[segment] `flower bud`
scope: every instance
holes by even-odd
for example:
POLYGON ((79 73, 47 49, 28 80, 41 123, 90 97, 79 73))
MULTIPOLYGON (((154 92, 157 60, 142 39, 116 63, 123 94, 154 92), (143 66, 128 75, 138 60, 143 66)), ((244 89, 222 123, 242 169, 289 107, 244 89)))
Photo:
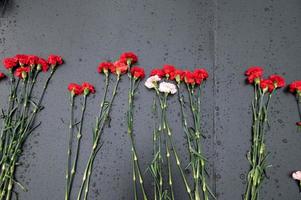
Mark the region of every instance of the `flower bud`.
POLYGON ((38 64, 37 67, 37 71, 41 71, 42 69, 42 68, 41 64, 38 64))
POLYGON ((127 59, 127 65, 131 65, 132 59, 127 59))
POLYGON ((22 74, 22 79, 26 79, 27 77, 27 72, 23 71, 22 74))
POLYGON ((85 88, 84 91, 84 95, 88 95, 90 92, 91 91, 87 88, 85 88))
POLYGON ((116 73, 118 76, 122 74, 121 73, 120 69, 117 68, 116 71, 116 73))
POLYGON ((181 82, 181 78, 180 75, 177 75, 175 78, 176 82, 179 83, 181 82))
POLYGON ((296 92, 297 96, 301 102, 301 90, 297 90, 297 92, 296 90, 297 94, 296 92))
POLYGON ((266 87, 263 89, 263 93, 266 93, 268 91, 268 87, 266 87))

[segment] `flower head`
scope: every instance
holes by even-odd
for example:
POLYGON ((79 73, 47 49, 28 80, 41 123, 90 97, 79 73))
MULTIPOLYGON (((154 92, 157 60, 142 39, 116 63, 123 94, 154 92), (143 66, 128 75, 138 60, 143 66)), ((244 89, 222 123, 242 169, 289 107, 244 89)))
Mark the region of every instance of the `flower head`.
POLYGON ((39 58, 38 56, 32 55, 28 55, 28 64, 32 67, 33 67, 38 64, 39 58))
POLYGON ((263 74, 263 70, 262 67, 258 66, 253 66, 249 68, 245 73, 246 76, 248 76, 247 78, 249 83, 254 83, 255 80, 255 83, 259 83, 260 79, 261 78, 263 74))
POLYGON ((120 55, 120 59, 119 59, 120 61, 125 63, 125 64, 129 65, 136 64, 134 63, 138 62, 138 57, 132 52, 125 52, 120 55))
POLYGON ((135 66, 131 68, 131 75, 136 79, 143 79, 145 77, 145 73, 143 68, 136 66, 135 66))
POLYGON ((119 60, 114 62, 112 67, 110 69, 111 72, 118 75, 125 74, 127 72, 128 68, 128 66, 123 62, 119 60))
POLYGON ((296 180, 301 181, 301 171, 297 171, 292 174, 292 178, 296 180))
POLYGON ((195 78, 195 74, 187 70, 185 71, 184 72, 184 80, 186 84, 189 84, 194 85, 196 83, 195 78))
POLYGON ((162 71, 164 75, 166 78, 170 78, 172 74, 173 74, 176 69, 173 65, 172 65, 167 64, 163 65, 162 71))
POLYGON ((6 76, 4 73, 0 72, 0 80, 4 79, 6 76))
POLYGON ((170 94, 168 93, 172 94, 175 94, 177 91, 175 84, 167 82, 161 82, 159 85, 159 91, 165 93, 170 94))
POLYGON ((265 79, 260 81, 260 86, 263 91, 267 90, 271 93, 275 88, 275 86, 272 80, 268 79, 265 79))
POLYGON ((104 62, 100 63, 97 69, 98 72, 101 73, 108 74, 108 73, 111 68, 115 68, 114 67, 113 63, 109 62, 104 62))
POLYGON ((17 66, 18 64, 18 62, 16 58, 6 58, 3 60, 3 64, 6 69, 11 69, 17 66))
POLYGON ((37 69, 38 71, 42 70, 43 72, 47 72, 49 68, 49 64, 48 63, 45 59, 41 58, 39 58, 37 62, 37 69))
POLYGON ((292 82, 289 86, 290 93, 291 92, 293 93, 298 92, 296 93, 300 92, 301 94, 301 80, 299 80, 292 82))
POLYGON ((162 79, 157 75, 153 75, 155 76, 151 76, 146 80, 145 85, 146 87, 150 89, 155 88, 158 86, 157 82, 158 82, 162 79))
POLYGON ((183 81, 184 77, 184 71, 180 69, 175 69, 175 71, 171 73, 170 80, 176 80, 177 83, 178 81, 178 83, 182 81, 183 81))
POLYGON ((195 69, 193 73, 194 73, 195 81, 197 84, 200 84, 204 81, 202 80, 206 80, 209 76, 207 71, 205 70, 207 69, 195 69))
POLYGON ((25 79, 27 78, 29 71, 30 73, 30 68, 28 67, 21 67, 17 68, 14 74, 15 74, 15 76, 21 79, 25 79))
POLYGON ((296 125, 299 127, 301 127, 301 121, 297 122, 296 121, 296 125))
POLYGON ((150 76, 155 76, 156 75, 160 77, 161 78, 165 75, 163 71, 161 69, 155 68, 154 70, 153 68, 150 74, 150 76))
POLYGON ((54 54, 50 55, 49 55, 48 59, 48 63, 53 67, 51 68, 57 67, 55 66, 59 65, 63 64, 63 60, 61 56, 57 55, 52 55, 54 54))
POLYGON ((79 95, 83 93, 83 89, 81 85, 74 83, 70 83, 68 86, 68 90, 70 91, 72 95, 79 95))
POLYGON ((82 88, 84 95, 87 95, 91 93, 93 94, 97 91, 95 91, 95 87, 91 84, 87 82, 83 82, 82 84, 82 88))
POLYGON ((269 78, 273 83, 275 87, 276 88, 280 88, 285 86, 285 80, 282 76, 276 75, 272 75, 270 76, 269 77, 269 78))
POLYGON ((15 57, 15 58, 20 65, 23 66, 28 64, 29 60, 29 58, 28 60, 29 56, 24 54, 17 54, 15 57))

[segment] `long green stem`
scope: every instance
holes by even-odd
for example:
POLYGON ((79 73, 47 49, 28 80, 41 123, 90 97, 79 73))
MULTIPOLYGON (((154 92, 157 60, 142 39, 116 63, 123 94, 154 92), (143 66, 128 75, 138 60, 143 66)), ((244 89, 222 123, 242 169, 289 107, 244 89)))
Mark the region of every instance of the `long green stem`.
POLYGON ((69 184, 70 186, 71 162, 71 157, 72 139, 74 123, 74 96, 75 96, 73 92, 71 92, 70 97, 70 117, 69 130, 67 150, 67 162, 66 173, 65 180, 66 178, 65 195, 65 200, 68 200, 70 195, 70 189, 69 184))
MULTIPOLYGON (((194 180, 194 185, 195 187, 194 192, 194 196, 195 200, 199 200, 200 199, 199 188, 199 184, 201 181, 202 189, 202 193, 205 200, 209 200, 209 197, 207 189, 208 188, 206 180, 205 165, 205 161, 203 157, 202 159, 202 148, 200 138, 201 140, 200 119, 200 88, 196 88, 187 84, 187 87, 189 95, 190 108, 191 110, 194 122, 194 131, 193 142, 195 146, 194 147, 196 150, 197 154, 193 153, 192 157, 194 157, 192 165, 194 180), (198 89, 197 94, 195 90, 195 89, 198 89)), ((196 86, 199 87, 201 86, 196 86)))
POLYGON ((130 140, 131 144, 132 158, 132 164, 134 168, 133 171, 133 183, 135 196, 137 196, 136 183, 136 181, 139 181, 142 192, 143 198, 145 200, 147 200, 147 196, 145 192, 144 183, 140 168, 139 162, 136 149, 135 144, 133 133, 133 116, 134 98, 135 88, 138 87, 139 82, 132 78, 132 75, 129 75, 130 79, 130 87, 128 97, 128 121, 128 133, 130 140), (139 180, 136 179, 138 178, 139 180))
MULTIPOLYGON (((176 149, 174 145, 172 136, 172 132, 169 126, 169 124, 167 120, 167 98, 165 98, 164 113, 164 117, 166 128, 168 139, 167 143, 170 145, 173 151, 176 162, 176 164, 181 174, 182 179, 183 181, 190 200, 194 199, 192 197, 191 190, 188 184, 188 182, 182 168, 180 160, 176 149)), ((183 102, 183 99, 182 100, 183 102)))
POLYGON ((7 163, 7 166, 4 175, 2 179, 1 177, 1 182, 5 184, 4 185, 1 190, 0 193, 0 199, 1 199, 5 196, 7 191, 7 195, 6 199, 9 200, 10 197, 11 199, 11 193, 13 186, 13 182, 14 184, 13 178, 15 170, 15 165, 18 158, 18 155, 20 155, 22 145, 28 135, 32 130, 31 130, 35 119, 37 114, 40 109, 40 106, 44 96, 50 80, 52 77, 55 70, 54 68, 46 81, 41 95, 40 98, 33 111, 28 118, 28 121, 27 121, 25 126, 24 126, 20 129, 15 128, 12 133, 12 135, 16 135, 16 133, 18 137, 10 147, 9 153, 11 154, 11 158, 9 163, 7 163), (2 181, 3 178, 7 178, 7 181, 2 181))
POLYGON ((84 98, 82 107, 82 111, 80 121, 80 125, 79 130, 77 136, 77 140, 75 154, 74 159, 71 170, 69 185, 69 191, 68 189, 69 195, 68 193, 68 198, 70 197, 71 189, 72 191, 72 186, 73 182, 77 167, 77 164, 79 152, 80 146, 80 142, 82 135, 83 122, 86 108, 87 99, 87 95, 84 95, 83 99, 84 98))
POLYGON ((17 88, 18 84, 16 84, 15 79, 11 70, 10 71, 9 75, 10 85, 10 93, 8 97, 8 109, 6 113, 4 116, 3 124, 1 129, 1 133, 0 140, 1 140, 0 147, 0 155, 1 161, 0 159, 1 173, 4 166, 2 165, 4 161, 6 158, 6 154, 8 138, 7 132, 10 128, 12 119, 13 117, 13 113, 15 97, 15 91, 17 88))
POLYGON ((259 191, 262 181, 264 177, 264 172, 266 167, 265 160, 267 156, 265 148, 264 140, 265 130, 266 125, 268 122, 268 110, 271 97, 273 92, 268 95, 268 98, 265 102, 265 98, 266 91, 260 89, 258 84, 255 84, 255 93, 253 102, 252 106, 253 110, 252 143, 251 152, 248 156, 251 164, 251 168, 248 175, 248 183, 244 198, 246 200, 257 200, 259 195, 259 191))
POLYGON ((108 117, 114 100, 116 95, 117 90, 120 80, 120 75, 117 75, 117 78, 115 86, 113 90, 111 99, 106 110, 103 114, 104 114, 102 120, 101 119, 97 117, 97 121, 95 129, 93 135, 93 145, 91 151, 85 170, 83 177, 83 178, 79 193, 78 192, 77 200, 80 200, 81 198, 84 187, 85 187, 85 190, 84 199, 86 199, 89 191, 89 187, 90 179, 91 174, 94 160, 95 157, 97 152, 101 146, 100 145, 100 141, 103 129, 105 125, 105 123, 108 117), (100 119, 103 123, 99 124, 98 123, 100 119))

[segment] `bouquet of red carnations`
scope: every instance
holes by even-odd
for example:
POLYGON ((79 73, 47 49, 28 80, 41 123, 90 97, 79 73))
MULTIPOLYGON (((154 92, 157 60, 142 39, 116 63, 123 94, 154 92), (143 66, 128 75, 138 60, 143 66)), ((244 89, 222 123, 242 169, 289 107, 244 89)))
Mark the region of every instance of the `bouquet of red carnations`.
MULTIPOLYGON (((2 61, 4 66, 8 71, 7 76, 9 80, 10 92, 9 92, 7 108, 2 110, 2 119, 3 121, 0 136, 0 200, 4 199, 8 200, 11 199, 13 186, 15 184, 19 185, 22 189, 26 189, 15 179, 14 175, 17 165, 19 165, 18 160, 23 150, 23 145, 27 138, 41 123, 36 123, 37 114, 42 110, 42 102, 49 82, 53 76, 58 66, 63 63, 62 57, 55 55, 50 55, 47 60, 34 55, 17 55, 11 58, 6 58, 2 61), (41 84, 41 82, 38 78, 41 72, 47 72, 50 67, 50 74, 44 85, 43 89, 37 101, 33 98, 36 94, 36 90, 37 84, 41 84)), ((6 76, 1 72, 1 79, 6 76)))
MULTIPOLYGON (((82 179, 82 183, 77 196, 77 200, 88 198, 89 189, 92 170, 95 158, 102 145, 102 137, 105 126, 107 124, 112 106, 117 93, 118 86, 122 75, 127 73, 130 80, 130 86, 128 94, 128 101, 127 122, 128 126, 127 130, 131 144, 131 148, 133 171, 133 178, 134 198, 138 200, 138 193, 137 184, 139 184, 141 188, 143 199, 147 200, 147 196, 145 192, 142 173, 140 167, 133 133, 134 129, 133 125, 134 119, 133 115, 134 103, 134 98, 141 79, 145 77, 144 69, 136 66, 131 66, 138 61, 138 57, 133 52, 124 52, 116 62, 103 62, 99 64, 98 72, 105 75, 105 85, 102 99, 100 103, 98 116, 96 116, 95 125, 92 134, 93 134, 90 154, 88 158, 82 179), (110 100, 108 96, 109 86, 113 81, 110 74, 116 75, 113 91, 110 100)), ((83 126, 86 107, 87 96, 91 93, 95 93, 94 86, 89 83, 85 82, 82 84, 70 83, 68 89, 70 92, 70 102, 71 108, 67 154, 66 181, 65 196, 65 200, 71 199, 71 195, 73 183, 77 167, 80 144, 82 136, 82 128, 83 126), (82 105, 82 109, 79 122, 74 122, 74 103, 75 97, 79 96, 83 94, 82 105), (72 140, 76 138, 76 143, 74 151, 72 148, 72 140), (76 136, 74 133, 74 127, 78 125, 78 129, 76 136)))
POLYGON ((247 188, 244 196, 244 200, 254 200, 258 199, 260 188, 265 177, 267 167, 269 166, 266 161, 268 154, 265 143, 265 135, 267 131, 268 121, 268 116, 269 106, 272 97, 275 93, 277 89, 285 86, 285 82, 284 78, 278 75, 270 75, 267 80, 263 78, 263 68, 256 66, 252 66, 247 70, 245 74, 247 78, 248 83, 252 84, 254 88, 254 96, 252 102, 253 121, 252 128, 252 141, 251 150, 247 153, 247 158, 251 166, 247 179, 247 188))

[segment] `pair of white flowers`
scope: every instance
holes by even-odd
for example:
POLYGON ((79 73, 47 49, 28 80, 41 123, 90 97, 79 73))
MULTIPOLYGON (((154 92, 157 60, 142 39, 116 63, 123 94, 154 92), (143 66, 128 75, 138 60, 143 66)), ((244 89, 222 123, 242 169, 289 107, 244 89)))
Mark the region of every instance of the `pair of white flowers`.
MULTIPOLYGON (((163 93, 174 94, 178 91, 177 90, 175 84, 163 81, 164 82, 159 83, 159 87, 158 90, 163 93)), ((145 83, 145 86, 150 89, 157 88, 158 86, 158 82, 162 80, 161 79, 158 75, 155 75, 148 78, 145 83)))

